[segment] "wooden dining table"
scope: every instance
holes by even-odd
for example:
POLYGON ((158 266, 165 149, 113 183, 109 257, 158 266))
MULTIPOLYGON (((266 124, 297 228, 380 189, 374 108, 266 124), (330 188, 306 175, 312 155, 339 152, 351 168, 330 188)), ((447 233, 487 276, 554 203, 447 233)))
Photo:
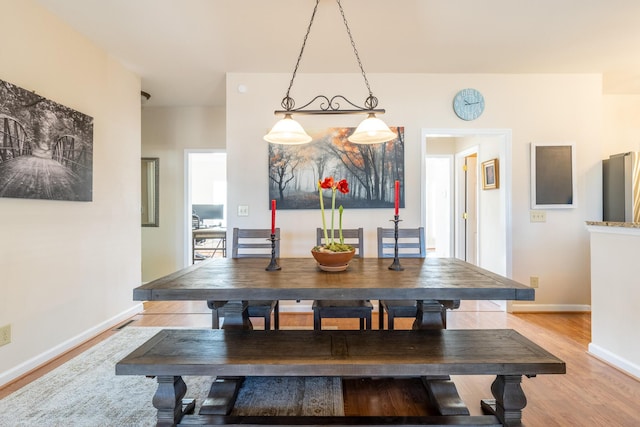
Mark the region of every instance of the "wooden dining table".
MULTIPOLYGON (((417 314, 412 328, 420 331, 406 336, 407 331, 350 331, 354 337, 368 346, 363 352, 369 363, 377 351, 374 338, 383 336, 361 334, 390 334, 383 337, 386 342, 397 336, 419 340, 427 333, 442 331, 445 335, 462 333, 446 330, 446 310, 459 307, 460 300, 534 300, 536 290, 503 276, 455 258, 400 258, 400 269, 390 269, 393 260, 388 258, 354 258, 344 272, 328 272, 320 269, 313 258, 283 258, 276 260, 280 269, 267 270, 271 260, 263 258, 215 258, 207 260, 135 288, 133 292, 134 301, 205 300, 212 308, 224 307, 224 328, 230 334, 253 328, 246 310, 248 300, 312 300, 319 299, 342 300, 417 300, 417 314)), ((518 337, 516 331, 476 331, 481 342, 489 334, 497 334, 493 344, 479 342, 475 348, 467 337, 460 342, 462 354, 473 356, 495 345, 492 356, 502 361, 495 365, 514 370, 507 375, 499 374, 491 389, 498 400, 497 413, 495 403, 483 403, 483 411, 496 414, 504 425, 519 425, 521 410, 527 403, 520 385, 521 375, 564 372, 564 363, 523 337, 518 338, 520 344, 506 344, 500 333, 518 337), (535 370, 530 372, 527 367, 533 362, 535 370)), ((159 370, 168 375, 159 386, 159 395, 172 394, 172 402, 185 392, 175 384, 176 372, 188 368, 203 375, 215 367, 198 365, 203 361, 211 365, 213 358, 201 355, 220 346, 224 354, 223 363, 237 364, 225 349, 230 345, 231 335, 220 335, 221 342, 213 346, 204 341, 188 345, 182 337, 166 346, 166 364, 155 349, 157 338, 132 354, 129 359, 150 353, 148 373, 135 361, 131 372, 148 375, 159 370)), ((442 416, 469 416, 468 410, 445 368, 437 375, 421 374, 431 400, 442 416)), ((295 331, 245 331, 240 337, 243 351, 253 347, 256 341, 273 340, 274 346, 260 348, 276 352, 283 351, 277 339, 291 340, 295 331)), ((200 413, 216 413, 218 406, 209 406, 209 402, 220 402, 221 390, 225 390, 225 408, 231 408, 239 385, 227 386, 234 378, 221 378, 221 383, 212 385, 209 398, 204 402, 200 413)), ((437 343, 439 357, 448 363, 457 362, 465 374, 483 374, 488 362, 478 360, 459 362, 457 353, 446 357, 459 345, 437 343)), ((331 339, 332 352, 336 352, 336 343, 344 341, 345 337, 328 337, 321 334, 300 338, 306 343, 311 339, 331 339)), ((307 356, 309 366, 319 366, 326 362, 322 352, 314 355, 312 350, 307 356)), ((159 420, 167 410, 172 413, 167 425, 171 425, 182 415, 175 415, 176 408, 172 403, 169 409, 159 406, 159 420)), ((386 373, 385 364, 390 350, 380 350, 384 353, 374 364, 378 372, 386 373)), ((271 369, 285 362, 280 362, 257 366, 256 370, 271 369)), ((429 372, 434 362, 426 358, 423 372, 429 372)), ((297 360, 286 366, 287 371, 295 372, 297 360)), ((352 342, 347 348, 359 354, 352 342)), ((420 352, 417 358, 425 358, 429 354, 420 352)), ((240 362, 246 363, 245 357, 239 352, 240 362)), ((124 372, 128 360, 120 363, 124 372)), ((476 337, 473 331, 465 331, 471 337, 476 337)), ((414 342, 406 348, 417 348, 414 342)), ((474 421, 464 418, 463 424, 474 421)))
POLYGON ((246 300, 314 300, 318 299, 347 300, 359 299, 370 300, 403 300, 412 299, 418 301, 418 313, 414 325, 414 329, 434 329, 446 327, 444 310, 458 307, 460 300, 534 300, 534 289, 500 275, 455 258, 404 258, 400 260, 402 271, 388 269, 393 260, 376 258, 356 258, 351 261, 347 269, 341 272, 327 272, 319 269, 313 258, 282 258, 277 261, 281 270, 267 271, 268 259, 254 258, 218 258, 210 259, 133 289, 134 300, 147 301, 191 300, 205 300, 217 308, 224 306, 225 316, 224 328, 251 328, 251 323, 246 312, 246 300))

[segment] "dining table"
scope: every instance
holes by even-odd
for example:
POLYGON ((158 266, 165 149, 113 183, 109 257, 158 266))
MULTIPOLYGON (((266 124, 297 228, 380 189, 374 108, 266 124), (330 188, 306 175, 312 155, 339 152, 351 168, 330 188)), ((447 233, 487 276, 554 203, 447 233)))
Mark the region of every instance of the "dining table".
MULTIPOLYGON (((347 338, 320 334, 307 336, 301 341, 309 344, 309 339, 331 339, 332 352, 342 348, 362 355, 369 360, 378 351, 374 338, 384 337, 384 341, 392 342, 396 337, 418 340, 432 336, 423 334, 443 332, 443 336, 464 333, 470 335, 458 344, 435 343, 443 363, 452 363, 466 374, 483 374, 488 365, 479 354, 488 351, 487 361, 497 356, 499 370, 509 370, 508 376, 499 373, 491 389, 498 400, 497 412, 493 401, 483 402, 483 411, 496 414, 504 425, 519 425, 521 410, 527 402, 520 386, 521 376, 539 373, 564 373, 564 363, 523 337, 517 338, 518 344, 507 344, 501 335, 520 336, 514 331, 507 330, 462 332, 446 329, 446 311, 460 307, 460 300, 508 300, 531 301, 535 299, 535 290, 516 281, 456 258, 353 258, 345 270, 337 272, 320 269, 312 257, 296 257, 275 259, 266 258, 212 258, 147 283, 132 290, 135 301, 205 301, 214 309, 224 308, 224 328, 227 334, 241 333, 241 348, 249 349, 260 343, 273 339, 274 344, 254 354, 263 357, 266 349, 273 352, 287 351, 278 344, 280 335, 290 341, 297 331, 247 331, 253 328, 246 309, 249 300, 416 300, 417 310, 413 335, 403 335, 408 331, 350 331, 349 339, 361 340, 367 349, 359 352, 353 343, 335 347, 347 338), (459 362, 458 347, 466 357, 477 355, 478 360, 459 362), (526 367, 532 364, 536 366, 532 372, 526 367), (497 334, 489 340, 486 334, 497 334)), ((211 358, 201 356, 201 352, 214 351, 219 345, 224 355, 223 362, 236 367, 228 348, 234 335, 215 335, 222 341, 214 346, 204 341, 193 342, 193 348, 181 337, 166 345, 167 366, 153 347, 163 341, 159 337, 130 355, 152 355, 148 363, 150 371, 172 369, 165 379, 170 385, 159 384, 159 394, 171 393, 173 402, 185 393, 175 384, 176 372, 185 367, 203 375, 213 368, 199 363, 213 363, 211 358)), ((420 372, 430 398, 442 416, 468 416, 469 412, 445 368, 435 376, 426 374, 432 365, 427 352, 416 356, 426 360, 420 372)), ((200 413, 215 413, 219 405, 209 406, 209 402, 219 402, 222 391, 231 397, 223 399, 227 409, 232 405, 239 386, 236 379, 220 377, 220 382, 212 385, 209 398, 204 402, 200 413)), ((310 351, 307 366, 320 366, 326 362, 324 353, 314 354, 310 351)), ((376 372, 387 372, 385 365, 391 350, 381 350, 384 354, 375 361, 376 372)), ((256 370, 263 374, 284 362, 256 366, 256 370)), ((301 361, 296 359, 286 370, 294 372, 301 361)), ((246 364, 248 359, 239 352, 240 361, 246 364)), ((135 373, 150 373, 137 366, 135 373)), ((417 348, 418 343, 414 342, 405 348, 417 348)), ((174 415, 169 419, 168 426, 178 417, 174 415)), ((168 410, 157 405, 160 414, 168 410)), ((177 410, 172 402, 169 413, 177 410)))
POLYGON ((278 270, 267 270, 270 260, 262 258, 213 258, 147 283, 134 289, 133 294, 134 300, 144 301, 199 300, 208 301, 211 307, 224 307, 225 320, 222 328, 252 328, 246 309, 247 300, 383 300, 416 300, 418 308, 414 329, 429 329, 446 328, 446 310, 458 308, 460 300, 534 300, 535 290, 518 282, 456 258, 403 258, 399 260, 401 270, 389 268, 393 260, 382 258, 353 258, 345 271, 331 272, 321 270, 312 257, 278 258, 278 270))

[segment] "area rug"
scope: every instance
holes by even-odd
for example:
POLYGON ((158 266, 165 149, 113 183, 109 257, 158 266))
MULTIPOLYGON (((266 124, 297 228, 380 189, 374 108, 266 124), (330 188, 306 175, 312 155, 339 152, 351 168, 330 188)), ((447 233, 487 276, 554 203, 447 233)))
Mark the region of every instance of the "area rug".
MULTIPOLYGON (((126 327, 119 332, 40 378, 0 400, 0 427, 62 426, 81 427, 124 427, 155 426, 156 411, 151 402, 157 384, 155 379, 135 376, 115 376, 115 364, 134 349, 155 334, 161 328, 139 327, 126 327)), ((329 377, 290 378, 252 377, 246 379, 240 390, 234 410, 235 415, 308 415, 317 416, 344 415, 341 378, 329 377)), ((197 398, 196 414, 202 401, 207 396, 213 377, 183 377, 188 387, 187 397, 197 398)))

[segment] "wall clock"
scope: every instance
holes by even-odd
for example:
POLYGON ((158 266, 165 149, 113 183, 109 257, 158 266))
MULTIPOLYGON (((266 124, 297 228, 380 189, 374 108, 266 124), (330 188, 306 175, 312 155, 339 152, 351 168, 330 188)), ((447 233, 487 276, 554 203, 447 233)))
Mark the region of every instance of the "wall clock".
POLYGON ((485 104, 483 96, 478 90, 471 88, 467 88, 459 91, 455 96, 453 102, 453 108, 457 116, 461 119, 469 121, 472 120, 477 119, 483 112, 485 104))

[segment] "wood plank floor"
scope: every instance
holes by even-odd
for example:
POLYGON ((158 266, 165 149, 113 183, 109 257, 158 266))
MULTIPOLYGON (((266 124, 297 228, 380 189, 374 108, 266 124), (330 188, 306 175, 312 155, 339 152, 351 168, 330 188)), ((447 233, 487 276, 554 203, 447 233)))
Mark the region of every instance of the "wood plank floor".
MULTIPOLYGON (((535 378, 524 378, 522 385, 529 403, 523 412, 523 425, 528 427, 581 426, 634 427, 640 425, 640 381, 587 354, 587 347, 590 340, 590 315, 586 313, 542 313, 510 314, 498 311, 492 303, 467 301, 459 309, 448 313, 448 327, 452 329, 483 328, 513 328, 565 361, 567 365, 567 375, 541 375, 535 378)), ((408 379, 397 381, 386 379, 352 379, 344 381, 345 413, 369 415, 422 415, 431 413, 427 397, 419 381, 408 379)), ((211 327, 211 314, 204 302, 145 302, 145 311, 131 319, 130 326, 170 326, 211 327)), ((479 399, 491 397, 489 388, 494 377, 484 376, 454 377, 461 396, 467 404, 472 415, 481 414, 479 399)), ((112 334, 117 333, 115 329, 106 332, 85 344, 0 390, 0 398, 23 386, 112 334)), ((313 327, 312 313, 281 313, 281 328, 313 327)), ((357 320, 326 320, 326 327, 357 329, 357 320)), ((410 328, 411 321, 407 319, 396 319, 396 328, 410 328)), ((374 313, 373 325, 377 325, 377 314, 374 313)), ((258 318, 253 324, 262 326, 258 318)))

